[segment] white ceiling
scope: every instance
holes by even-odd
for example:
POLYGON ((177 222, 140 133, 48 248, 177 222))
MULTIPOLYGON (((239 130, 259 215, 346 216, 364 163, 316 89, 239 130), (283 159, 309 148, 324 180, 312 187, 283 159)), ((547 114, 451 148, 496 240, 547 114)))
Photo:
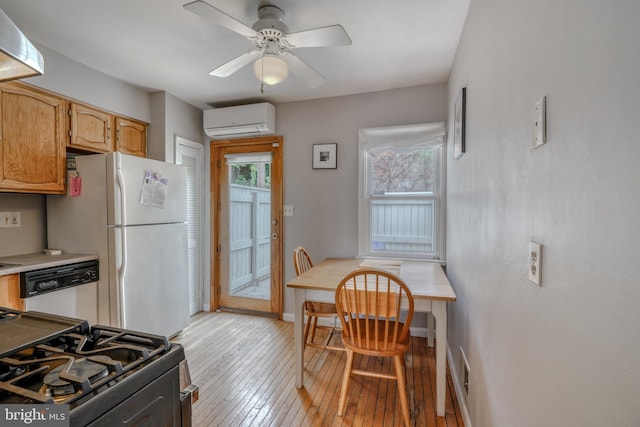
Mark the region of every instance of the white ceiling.
POLYGON ((221 78, 210 76, 208 71, 253 48, 252 44, 244 37, 184 9, 182 5, 192 0, 0 0, 0 7, 30 39, 59 53, 114 77, 151 91, 165 91, 189 103, 201 108, 261 100, 277 103, 376 91, 426 84, 446 82, 465 20, 470 0, 283 0, 206 0, 212 5, 250 26, 257 20, 258 4, 272 3, 285 11, 284 21, 292 32, 336 24, 342 25, 352 40, 351 46, 296 49, 295 53, 328 80, 317 89, 309 89, 291 73, 286 81, 276 86, 265 86, 263 95, 250 65, 229 77, 221 78))

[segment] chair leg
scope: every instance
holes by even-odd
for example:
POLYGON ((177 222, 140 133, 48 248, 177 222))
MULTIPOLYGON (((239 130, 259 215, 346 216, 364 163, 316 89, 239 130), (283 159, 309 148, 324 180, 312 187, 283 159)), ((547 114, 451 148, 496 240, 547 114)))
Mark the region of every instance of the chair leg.
POLYGON ((324 345, 327 346, 329 345, 330 341, 335 330, 334 328, 330 328, 328 333, 326 339, 325 337, 324 345))
POLYGON ((303 345, 306 346, 306 345, 308 341, 308 337, 310 329, 311 322, 312 320, 312 316, 308 315, 307 316, 307 320, 305 324, 304 337, 303 345))
POLYGON ((311 337, 310 338, 310 342, 314 342, 315 338, 316 326, 317 326, 318 318, 317 316, 312 316, 311 332, 310 333, 311 337))
POLYGON ((338 416, 344 416, 345 408, 347 393, 350 383, 351 375, 354 353, 352 350, 346 349, 346 354, 347 354, 341 390, 340 395, 338 412, 338 416))
POLYGON ((404 419, 404 423, 406 427, 410 427, 410 414, 408 401, 406 387, 406 382, 404 365, 403 361, 404 355, 394 356, 395 371, 397 382, 399 395, 404 419))

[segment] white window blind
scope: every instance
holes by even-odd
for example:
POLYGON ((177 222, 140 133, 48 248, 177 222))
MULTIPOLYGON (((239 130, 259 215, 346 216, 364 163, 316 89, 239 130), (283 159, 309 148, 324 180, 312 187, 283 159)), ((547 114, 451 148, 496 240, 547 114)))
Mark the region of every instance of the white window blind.
POLYGON ((369 256, 433 259, 443 258, 444 238, 444 146, 445 124, 440 122, 411 125, 361 129, 359 133, 359 220, 358 224, 359 256, 369 256))

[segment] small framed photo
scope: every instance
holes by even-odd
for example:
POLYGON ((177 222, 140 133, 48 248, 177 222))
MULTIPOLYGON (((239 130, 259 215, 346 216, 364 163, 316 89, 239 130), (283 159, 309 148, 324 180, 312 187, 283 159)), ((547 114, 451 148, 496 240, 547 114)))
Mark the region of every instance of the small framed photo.
POLYGON ((465 143, 465 133, 466 111, 466 87, 463 87, 460 92, 456 100, 454 110, 454 158, 458 159, 466 152, 465 143))
POLYGON ((313 158, 312 165, 313 169, 337 169, 337 143, 323 143, 321 144, 313 144, 313 158))

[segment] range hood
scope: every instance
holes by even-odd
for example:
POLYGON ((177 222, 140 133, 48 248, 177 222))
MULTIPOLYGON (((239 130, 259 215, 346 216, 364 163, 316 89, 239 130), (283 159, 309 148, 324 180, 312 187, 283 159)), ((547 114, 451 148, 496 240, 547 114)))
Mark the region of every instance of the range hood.
POLYGON ((0 82, 34 76, 42 75, 44 71, 44 61, 42 55, 22 33, 4 12, 0 8, 0 82))

